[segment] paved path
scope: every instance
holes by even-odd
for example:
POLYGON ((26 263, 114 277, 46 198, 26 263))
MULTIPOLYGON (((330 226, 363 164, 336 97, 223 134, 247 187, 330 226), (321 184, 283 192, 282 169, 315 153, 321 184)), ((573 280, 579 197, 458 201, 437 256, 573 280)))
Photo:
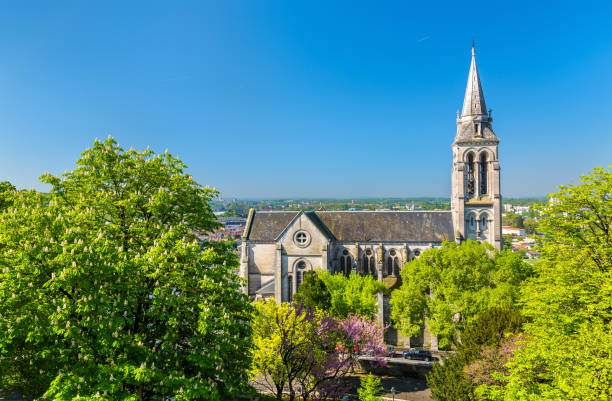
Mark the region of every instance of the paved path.
MULTIPOLYGON (((383 396, 385 400, 406 401, 432 401, 430 390, 428 388, 425 379, 413 378, 408 377, 406 378, 386 377, 380 377, 384 392, 383 396), (391 392, 392 387, 396 390, 394 398, 391 392)), ((352 376, 346 377, 346 380, 354 386, 354 388, 358 388, 360 383, 361 376, 352 376)), ((260 383, 254 382, 253 385, 258 391, 266 393, 268 392, 267 388, 260 383)), ((357 400, 355 396, 352 400, 357 400)))

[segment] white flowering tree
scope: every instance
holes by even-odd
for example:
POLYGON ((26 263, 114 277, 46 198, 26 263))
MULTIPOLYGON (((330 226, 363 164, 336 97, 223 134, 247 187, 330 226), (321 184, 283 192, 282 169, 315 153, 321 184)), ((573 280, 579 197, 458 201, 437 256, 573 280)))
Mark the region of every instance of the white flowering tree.
POLYGON ((0 215, 0 389, 18 388, 35 397, 60 400, 158 400, 171 398, 183 400, 226 400, 247 382, 251 337, 248 321, 251 311, 247 299, 240 291, 240 282, 232 272, 237 266, 237 257, 223 244, 200 244, 194 234, 210 230, 217 224, 209 204, 216 191, 200 186, 185 171, 181 161, 167 153, 157 155, 150 151, 125 151, 110 137, 83 152, 76 169, 59 177, 47 174, 40 179, 53 188, 48 195, 33 191, 11 191, 11 203, 0 215))

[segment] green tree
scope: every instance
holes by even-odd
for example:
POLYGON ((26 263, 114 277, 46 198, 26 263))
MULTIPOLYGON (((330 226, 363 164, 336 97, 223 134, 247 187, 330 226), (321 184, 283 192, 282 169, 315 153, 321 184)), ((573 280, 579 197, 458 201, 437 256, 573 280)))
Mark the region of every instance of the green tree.
POLYGON ((21 191, 14 194, 13 203, 0 217, 0 373, 2 388, 23 388, 27 394, 46 399, 131 400, 192 399, 225 400, 247 382, 248 350, 251 346, 249 322, 251 311, 247 298, 240 291, 240 281, 232 272, 237 266, 237 257, 223 244, 211 243, 201 244, 193 233, 212 230, 217 224, 208 202, 217 192, 200 186, 185 172, 183 163, 168 153, 157 155, 150 151, 124 151, 111 137, 102 143, 97 141, 78 158, 76 169, 59 177, 47 174, 40 179, 53 188, 48 196, 32 191, 21 191))
POLYGON ((535 234, 537 229, 538 229, 538 222, 533 218, 525 218, 523 222, 525 233, 529 235, 534 234, 535 234))
POLYGON ((512 244, 513 236, 510 234, 505 234, 501 237, 503 237, 503 250, 512 250, 512 244))
POLYGON ((316 308, 324 310, 329 310, 331 303, 331 295, 324 282, 319 277, 316 271, 307 271, 304 276, 303 282, 294 297, 294 301, 298 304, 302 304, 311 308, 316 308))
POLYGON ((331 315, 342 318, 354 314, 367 317, 372 320, 375 319, 378 305, 376 294, 386 291, 386 287, 381 283, 369 275, 350 274, 348 278, 340 273, 332 274, 325 270, 318 270, 317 273, 319 277, 325 284, 331 296, 331 306, 329 312, 331 315))
POLYGON ((456 337, 456 331, 462 329, 480 312, 492 306, 512 305, 519 297, 519 283, 531 274, 531 267, 522 261, 521 257, 509 251, 497 252, 488 244, 482 244, 469 240, 459 245, 453 242, 445 242, 441 247, 426 251, 420 257, 409 262, 401 271, 402 283, 400 288, 392 292, 391 299, 392 308, 391 316, 398 329, 406 335, 417 336, 424 324, 427 316, 427 326, 432 333, 439 336, 439 347, 449 347, 456 337))
POLYGON ((517 310, 509 307, 493 307, 478 314, 473 321, 469 323, 461 333, 461 342, 457 342, 457 353, 446 358, 443 364, 436 363, 431 371, 427 376, 427 382, 433 397, 436 401, 470 401, 475 399, 475 386, 465 372, 467 366, 481 357, 484 350, 488 347, 498 348, 507 336, 519 332, 525 320, 517 310))
POLYGON ((523 347, 515 352, 514 356, 506 366, 510 373, 504 379, 504 385, 483 386, 482 393, 491 399, 506 400, 530 399, 551 400, 581 399, 588 400, 612 399, 612 280, 611 276, 612 258, 612 173, 609 169, 595 168, 592 173, 582 177, 578 185, 561 186, 559 192, 549 195, 550 202, 540 208, 540 229, 546 236, 541 248, 542 260, 536 267, 536 276, 526 282, 522 290, 521 302, 523 314, 533 321, 525 326, 527 337, 523 347))
POLYGON ((512 213, 510 213, 505 216, 502 217, 502 225, 509 226, 516 228, 524 228, 523 217, 520 215, 512 213))
POLYGON ((324 310, 307 308, 286 303, 278 304, 275 300, 259 301, 255 304, 255 311, 253 322, 254 344, 250 374, 253 379, 258 380, 281 400, 285 389, 289 394, 289 400, 293 401, 297 395, 306 400, 313 396, 322 401, 332 397, 341 396, 346 390, 342 378, 352 371, 358 362, 357 351, 371 352, 377 359, 385 353, 382 328, 364 318, 353 315, 345 319, 332 318, 324 310))
POLYGON ((383 391, 380 378, 375 376, 370 373, 369 375, 361 378, 360 382, 360 388, 358 388, 359 401, 380 401, 383 399, 377 395, 383 391))
POLYGON ((16 189, 11 183, 7 181, 2 181, 4 182, 0 182, 0 212, 7 208, 11 204, 12 194, 16 189))

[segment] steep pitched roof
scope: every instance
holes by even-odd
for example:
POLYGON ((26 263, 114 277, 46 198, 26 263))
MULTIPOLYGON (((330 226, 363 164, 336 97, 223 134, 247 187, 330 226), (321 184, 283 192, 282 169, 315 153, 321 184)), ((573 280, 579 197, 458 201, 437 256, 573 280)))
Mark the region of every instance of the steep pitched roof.
MULTIPOLYGON (((450 211, 417 211, 413 212, 377 211, 358 211, 334 212, 319 211, 305 213, 317 226, 332 239, 345 242, 440 242, 444 240, 452 240, 454 231, 450 211)), ((273 242, 300 212, 268 212, 260 211, 254 212, 246 231, 246 239, 253 241, 273 242)))
POLYGON ((245 229, 245 235, 246 239, 258 241, 274 241, 277 237, 298 214, 299 212, 295 211, 289 212, 265 211, 258 211, 254 212, 251 212, 249 223, 245 229))
POLYGON ((314 226, 321 231, 321 233, 329 239, 333 239, 333 237, 329 231, 322 223, 315 213, 316 212, 306 212, 300 211, 296 213, 296 214, 283 229, 283 230, 279 232, 275 239, 276 240, 291 226, 293 225, 295 221, 299 219, 302 214, 312 222, 314 226))
POLYGON ((472 56, 470 69, 468 77, 468 81, 465 94, 462 113, 462 117, 476 115, 488 115, 481 83, 475 57, 475 49, 473 45, 472 50, 472 56))
POLYGON ((457 119, 457 131, 455 143, 478 142, 500 142, 491 126, 492 119, 487 111, 481 82, 476 62, 474 45, 472 48, 472 57, 461 117, 457 119))

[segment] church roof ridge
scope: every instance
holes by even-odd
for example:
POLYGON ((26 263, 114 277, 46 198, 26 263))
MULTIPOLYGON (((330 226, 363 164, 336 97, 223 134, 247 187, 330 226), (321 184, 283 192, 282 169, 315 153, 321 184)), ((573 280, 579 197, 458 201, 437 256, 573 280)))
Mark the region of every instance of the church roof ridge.
POLYGON ((336 210, 338 211, 332 210, 317 210, 316 213, 431 213, 448 212, 452 212, 449 210, 336 210))

